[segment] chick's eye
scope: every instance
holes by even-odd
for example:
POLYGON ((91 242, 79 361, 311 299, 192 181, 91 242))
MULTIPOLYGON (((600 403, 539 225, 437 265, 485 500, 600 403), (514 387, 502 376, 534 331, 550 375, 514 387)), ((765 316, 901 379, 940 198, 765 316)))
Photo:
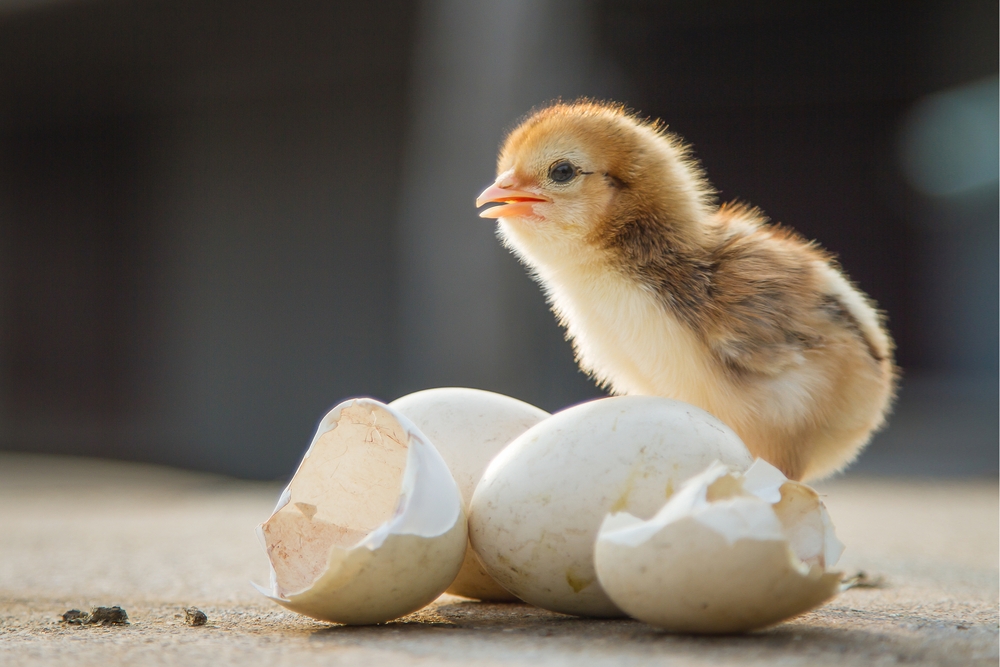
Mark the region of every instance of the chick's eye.
POLYGON ((549 172, 549 176, 552 181, 559 183, 564 183, 569 181, 577 175, 577 169, 573 164, 567 161, 562 161, 552 166, 549 172))

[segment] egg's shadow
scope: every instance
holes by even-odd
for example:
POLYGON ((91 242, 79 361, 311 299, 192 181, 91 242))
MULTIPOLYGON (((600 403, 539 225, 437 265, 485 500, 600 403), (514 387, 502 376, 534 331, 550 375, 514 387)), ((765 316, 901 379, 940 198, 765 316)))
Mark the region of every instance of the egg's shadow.
POLYGON ((435 604, 393 622, 370 626, 331 626, 312 632, 311 639, 336 644, 376 646, 414 651, 446 649, 449 645, 456 651, 467 650, 469 643, 491 645, 515 655, 527 650, 601 654, 609 652, 619 656, 685 655, 732 659, 742 656, 770 657, 832 654, 846 656, 889 654, 917 658, 925 653, 926 647, 902 643, 878 628, 844 627, 838 624, 816 625, 828 619, 803 618, 753 633, 726 635, 688 635, 671 633, 631 619, 598 619, 569 616, 518 603, 495 604, 472 601, 459 601, 435 604))

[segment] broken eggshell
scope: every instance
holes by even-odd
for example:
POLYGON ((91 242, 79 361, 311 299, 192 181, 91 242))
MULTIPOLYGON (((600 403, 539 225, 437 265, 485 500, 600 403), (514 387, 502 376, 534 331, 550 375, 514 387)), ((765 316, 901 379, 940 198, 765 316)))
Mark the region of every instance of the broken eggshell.
MULTIPOLYGON (((548 417, 548 413, 534 406, 506 395, 471 388, 445 387, 420 391, 399 398, 388 405, 409 418, 432 442, 447 464, 458 486, 467 510, 475 488, 491 460, 510 442, 529 428, 548 417)), ((456 595, 488 601, 514 601, 518 599, 497 584, 485 571, 470 547, 458 576, 446 592, 456 595)))
POLYGON ((649 519, 684 481, 718 459, 741 470, 749 467, 753 460, 739 436, 712 415, 694 406, 666 398, 647 396, 622 396, 591 401, 559 412, 529 429, 505 448, 491 463, 477 487, 470 505, 469 526, 471 543, 487 572, 501 585, 526 602, 554 611, 576 615, 612 617, 625 615, 604 592, 596 576, 593 561, 594 542, 604 517, 610 512, 626 511, 649 519))
POLYGON ((451 584, 461 566, 467 542, 467 526, 461 495, 444 461, 424 435, 401 413, 372 399, 353 399, 336 406, 320 423, 315 437, 271 517, 257 529, 271 564, 271 590, 257 589, 284 607, 320 620, 357 625, 385 622, 421 608, 439 596, 451 584))
POLYGON ((775 468, 759 458, 744 475, 718 462, 690 480, 647 522, 626 513, 609 515, 602 524, 595 548, 595 567, 603 589, 618 606, 634 618, 674 632, 697 633, 735 633, 766 627, 819 606, 838 592, 842 574, 830 571, 843 550, 817 492, 803 484, 788 480, 775 468))

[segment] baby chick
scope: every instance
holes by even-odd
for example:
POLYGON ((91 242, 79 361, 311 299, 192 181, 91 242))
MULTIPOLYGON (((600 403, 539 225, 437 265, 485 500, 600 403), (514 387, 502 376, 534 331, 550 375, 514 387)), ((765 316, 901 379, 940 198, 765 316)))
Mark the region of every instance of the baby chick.
POLYGON ((717 416, 737 432, 753 454, 771 462, 793 480, 826 476, 850 463, 884 420, 897 384, 892 342, 873 303, 846 278, 831 255, 788 229, 770 224, 758 210, 739 205, 715 205, 713 190, 679 138, 615 105, 586 102, 554 105, 532 114, 508 136, 499 155, 497 180, 480 195, 476 204, 501 203, 479 215, 500 220, 498 234, 541 284, 553 310, 573 344, 579 365, 616 394, 660 395, 694 404, 717 416))

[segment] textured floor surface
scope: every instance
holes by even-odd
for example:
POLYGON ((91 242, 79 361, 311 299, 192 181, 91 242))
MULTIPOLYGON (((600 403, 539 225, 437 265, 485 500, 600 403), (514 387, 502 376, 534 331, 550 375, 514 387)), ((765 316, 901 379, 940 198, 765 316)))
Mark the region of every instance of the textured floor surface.
POLYGON ((248 581, 266 581, 267 564, 251 528, 269 515, 279 487, 134 464, 0 453, 0 665, 295 665, 571 665, 575 667, 594 665, 998 665, 998 486, 995 480, 912 481, 852 476, 819 486, 847 550, 840 566, 884 578, 882 587, 851 589, 818 610, 771 629, 745 636, 692 637, 668 635, 636 621, 577 619, 522 605, 490 605, 444 596, 427 609, 385 626, 355 628, 326 625, 285 611, 255 593, 248 581), (126 608, 132 623, 125 627, 72 626, 60 622, 59 615, 68 609, 117 604, 126 608), (206 626, 190 627, 184 624, 184 607, 197 606, 209 616, 206 626))

